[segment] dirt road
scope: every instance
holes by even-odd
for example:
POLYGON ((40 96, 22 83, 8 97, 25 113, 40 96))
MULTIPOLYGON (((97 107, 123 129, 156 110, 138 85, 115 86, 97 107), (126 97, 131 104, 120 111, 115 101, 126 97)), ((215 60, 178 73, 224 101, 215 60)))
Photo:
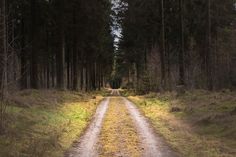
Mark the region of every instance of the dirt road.
POLYGON ((136 156, 145 157, 177 157, 177 154, 169 147, 167 145, 162 138, 155 133, 151 125, 150 125, 145 117, 141 115, 139 111, 134 104, 127 99, 123 97, 119 96, 120 95, 118 90, 113 90, 111 94, 116 96, 107 98, 100 104, 95 115, 93 120, 84 135, 82 136, 77 145, 75 145, 67 156, 72 157, 95 157, 99 156, 106 157, 110 157, 114 156, 121 157, 138 157, 136 156))

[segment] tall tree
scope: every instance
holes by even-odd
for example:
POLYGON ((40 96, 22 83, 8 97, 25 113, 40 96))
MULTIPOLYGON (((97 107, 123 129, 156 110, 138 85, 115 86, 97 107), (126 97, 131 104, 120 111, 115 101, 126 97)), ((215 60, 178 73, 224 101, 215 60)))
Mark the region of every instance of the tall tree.
POLYGON ((185 83, 185 76, 184 72, 185 74, 184 65, 184 52, 185 46, 184 42, 185 44, 184 37, 184 9, 183 0, 179 0, 179 4, 180 16, 180 36, 181 38, 180 43, 181 47, 180 45, 179 60, 179 83, 180 85, 184 85, 185 83))
POLYGON ((59 0, 58 3, 58 16, 59 14, 57 21, 58 19, 58 25, 59 43, 59 48, 56 56, 57 58, 57 88, 60 89, 65 89, 65 28, 64 19, 65 21, 64 14, 64 4, 65 6, 64 0, 59 0))
POLYGON ((165 88, 166 82, 166 75, 165 60, 166 49, 165 46, 166 42, 165 44, 165 15, 164 0, 161 0, 161 49, 160 53, 161 67, 161 84, 162 88, 165 88))
POLYGON ((38 55, 36 45, 36 38, 35 34, 37 30, 36 27, 36 21, 37 17, 36 14, 37 10, 36 3, 38 1, 34 0, 32 0, 30 1, 31 7, 31 44, 31 63, 30 61, 31 66, 31 70, 30 74, 31 74, 30 78, 30 82, 31 88, 37 89, 38 87, 39 89, 39 85, 38 70, 38 55))
POLYGON ((212 32, 211 26, 212 28, 211 21, 211 0, 208 0, 207 3, 207 46, 206 59, 206 63, 207 79, 207 85, 209 90, 213 90, 213 86, 212 65, 212 54, 211 45, 212 39, 211 35, 212 37, 211 30, 212 32))

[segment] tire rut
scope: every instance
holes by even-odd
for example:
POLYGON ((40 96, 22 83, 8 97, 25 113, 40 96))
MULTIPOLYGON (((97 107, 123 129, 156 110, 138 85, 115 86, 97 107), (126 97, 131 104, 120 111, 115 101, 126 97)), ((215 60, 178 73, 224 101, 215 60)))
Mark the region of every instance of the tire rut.
POLYGON ((163 141, 163 139, 156 134, 153 129, 144 116, 143 117, 137 108, 132 102, 125 98, 123 98, 124 101, 129 112, 132 117, 133 121, 135 124, 137 128, 138 133, 141 139, 141 142, 144 149, 143 156, 144 157, 175 157, 179 156, 163 141))
POLYGON ((68 156, 69 157, 97 157, 98 155, 97 151, 96 146, 101 129, 103 120, 106 112, 107 111, 110 100, 110 98, 107 98, 101 102, 97 109, 92 122, 91 123, 85 133, 80 139, 77 145, 73 147, 68 156))

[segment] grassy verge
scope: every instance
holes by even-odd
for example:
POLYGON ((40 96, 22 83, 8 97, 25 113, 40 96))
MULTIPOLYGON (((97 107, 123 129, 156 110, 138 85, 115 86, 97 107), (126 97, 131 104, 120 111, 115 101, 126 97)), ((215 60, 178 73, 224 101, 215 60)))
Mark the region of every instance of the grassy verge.
POLYGON ((102 96, 98 96, 96 97, 90 94, 71 92, 45 91, 28 90, 17 93, 11 96, 10 104, 7 109, 7 120, 6 133, 0 136, 0 156, 9 157, 59 157, 63 156, 64 151, 68 149, 74 141, 80 136, 96 109, 97 105, 102 98, 102 96))
POLYGON ((104 157, 121 156, 125 156, 136 157, 141 156, 140 145, 137 133, 135 127, 131 118, 124 104, 124 102, 121 98, 117 98, 113 97, 115 98, 111 98, 109 107, 106 115, 104 121, 100 137, 99 145, 101 146, 99 150, 99 156, 104 157))
POLYGON ((162 95, 156 94, 151 94, 144 96, 130 96, 129 99, 136 103, 141 110, 151 121, 159 134, 161 134, 174 149, 181 153, 183 157, 235 157, 236 155, 236 93, 228 92, 218 92, 196 91, 188 92, 184 95, 177 98, 174 93, 167 93, 162 95))

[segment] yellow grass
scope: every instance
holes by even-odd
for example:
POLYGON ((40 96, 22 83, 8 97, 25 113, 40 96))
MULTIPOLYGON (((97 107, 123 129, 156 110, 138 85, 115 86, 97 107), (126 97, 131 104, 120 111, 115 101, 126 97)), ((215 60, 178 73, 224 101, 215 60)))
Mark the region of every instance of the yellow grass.
POLYGON ((73 92, 41 91, 31 90, 29 91, 23 91, 12 96, 11 100, 12 104, 8 107, 7 112, 8 117, 7 124, 7 131, 5 135, 0 136, 0 156, 9 157, 60 157, 64 156, 64 151, 70 147, 74 140, 78 139, 78 138, 85 128, 96 109, 97 105, 102 98, 101 96, 97 96, 96 98, 90 94, 73 92))
POLYGON ((103 125, 100 137, 99 145, 100 145, 100 157, 117 156, 122 156, 137 157, 141 156, 140 146, 139 141, 135 127, 133 122, 126 108, 122 99, 123 98, 117 98, 113 97, 115 98, 111 98, 110 105, 106 114, 103 125))
MULTIPOLYGON (((151 121, 155 128, 158 133, 162 135, 171 146, 177 151, 181 153, 183 157, 234 157, 236 156, 236 142, 235 135, 234 131, 236 122, 235 115, 231 115, 231 110, 219 110, 219 108, 223 106, 232 108, 236 106, 234 97, 231 97, 231 99, 222 99, 227 96, 222 96, 220 100, 221 104, 213 106, 217 109, 212 109, 212 102, 208 102, 213 99, 212 93, 204 94, 195 93, 193 94, 188 94, 180 98, 176 98, 171 95, 158 95, 150 97, 148 96, 130 96, 129 99, 136 103, 141 110, 151 121), (203 124, 202 119, 204 119, 204 115, 211 118, 209 124, 203 124), (179 112, 169 112, 173 106, 178 107, 182 110, 179 112), (220 119, 221 120, 216 119, 214 115, 223 115, 226 116, 220 119), (226 134, 227 132, 231 132, 231 134, 226 134), (194 106, 191 105, 192 102, 194 106)), ((219 97, 219 93, 215 94, 219 97)))

